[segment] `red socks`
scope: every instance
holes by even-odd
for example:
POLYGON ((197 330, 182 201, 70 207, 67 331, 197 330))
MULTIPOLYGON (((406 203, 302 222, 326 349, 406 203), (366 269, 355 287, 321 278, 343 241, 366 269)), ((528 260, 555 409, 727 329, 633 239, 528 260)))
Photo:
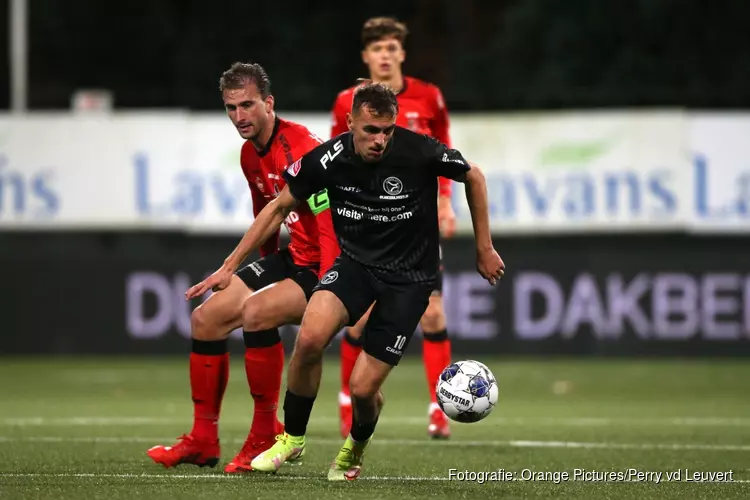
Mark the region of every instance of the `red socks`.
POLYGON ((341 343, 341 392, 347 395, 350 395, 349 386, 351 375, 357 359, 362 349, 361 340, 350 337, 348 330, 348 328, 341 343))
POLYGON ((254 410, 251 433, 257 436, 275 436, 279 431, 280 425, 278 421, 277 412, 284 366, 284 350, 277 327, 269 330, 254 332, 244 332, 245 349, 245 366, 247 380, 254 403, 254 410))
POLYGON ((435 388, 439 377, 444 368, 448 366, 451 362, 451 344, 446 330, 434 333, 423 333, 423 358, 430 396, 432 403, 437 403, 435 388))
POLYGON ((218 440, 218 422, 222 400, 227 385, 229 368, 229 357, 226 340, 216 341, 202 341, 193 339, 189 365, 192 400, 194 404, 194 422, 191 434, 196 440, 213 442, 218 440))

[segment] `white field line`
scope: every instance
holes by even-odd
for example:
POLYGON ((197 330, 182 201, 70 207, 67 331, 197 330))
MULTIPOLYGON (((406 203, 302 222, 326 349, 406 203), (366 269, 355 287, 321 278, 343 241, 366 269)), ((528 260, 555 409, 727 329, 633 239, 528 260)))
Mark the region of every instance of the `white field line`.
MULTIPOLYGON (((668 426, 722 426, 731 427, 750 426, 750 417, 655 417, 651 418, 589 417, 495 417, 491 416, 484 422, 491 422, 498 425, 561 426, 620 426, 624 425, 641 426, 655 425, 668 426)), ((124 417, 94 416, 50 417, 42 416, 0 418, 0 426, 130 426, 183 424, 189 420, 189 416, 181 418, 173 417, 128 416, 124 417)), ((426 425, 428 417, 417 417, 413 416, 397 417, 382 416, 379 420, 379 425, 426 425)), ((338 424, 338 417, 312 417, 310 424, 333 425, 338 424)), ((228 418, 220 420, 223 423, 249 423, 250 415, 248 419, 228 418)))
MULTIPOLYGON (((627 443, 605 442, 549 441, 511 440, 469 440, 465 441, 457 440, 442 441, 403 439, 374 439, 372 445, 403 446, 494 447, 540 448, 616 449, 651 450, 691 450, 714 451, 750 451, 750 445, 683 443, 627 443)), ((128 437, 85 437, 31 436, 26 437, 0 436, 0 442, 55 443, 128 444, 150 444, 169 443, 173 442, 175 438, 151 438, 138 436, 128 437)), ((341 444, 343 440, 335 439, 320 439, 310 438, 309 443, 314 444, 341 444)), ((237 444, 243 443, 244 439, 232 439, 230 443, 237 444)))
MULTIPOLYGON (((149 474, 125 474, 103 473, 0 473, 0 477, 14 478, 105 478, 128 479, 180 479, 203 480, 238 480, 247 479, 248 475, 234 474, 149 474)), ((369 477, 362 477, 358 480, 403 481, 446 481, 450 479, 446 477, 425 477, 407 476, 403 477, 389 476, 371 476, 369 477)), ((274 479, 298 481, 308 481, 316 479, 312 477, 278 474, 273 476, 274 479)))
MULTIPOLYGON (((0 478, 101 478, 124 479, 159 479, 172 480, 177 479, 200 480, 245 480, 252 476, 243 475, 221 474, 141 474, 86 473, 0 473, 0 478)), ((395 482, 412 481, 450 481, 450 477, 430 476, 421 477, 417 476, 361 476, 358 481, 391 481, 395 482)), ((273 476, 273 480, 307 481, 323 479, 306 476, 297 476, 281 474, 273 476)), ((750 483, 750 480, 735 480, 731 481, 705 481, 701 483, 720 483, 724 484, 741 483, 750 483)), ((599 482, 642 482, 640 481, 595 481, 599 482)), ((527 482, 521 479, 514 479, 514 481, 527 482)), ((464 482, 477 482, 475 481, 460 481, 464 482)))

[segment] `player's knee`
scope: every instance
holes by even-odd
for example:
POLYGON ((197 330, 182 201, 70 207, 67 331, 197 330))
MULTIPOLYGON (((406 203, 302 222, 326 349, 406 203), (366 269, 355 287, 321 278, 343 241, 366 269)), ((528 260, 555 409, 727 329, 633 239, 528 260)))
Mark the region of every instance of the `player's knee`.
POLYGON ((295 348, 296 354, 303 363, 316 363, 322 359, 326 345, 326 341, 327 337, 324 333, 313 328, 308 329, 300 329, 295 348))
POLYGON ((444 311, 440 302, 436 301, 430 301, 429 305, 426 310, 421 319, 421 324, 423 332, 427 335, 431 333, 440 331, 444 329, 445 321, 444 311))
POLYGON ((242 323, 244 331, 252 332, 264 330, 271 328, 276 325, 269 325, 263 316, 262 306, 259 301, 249 299, 243 304, 242 313, 242 323))
POLYGON ((353 377, 350 381, 350 393, 352 398, 362 401, 370 401, 374 403, 378 403, 383 401, 382 393, 380 390, 380 385, 376 379, 363 376, 353 377))
POLYGON ((202 304, 193 310, 191 314, 191 333, 193 338, 200 340, 218 340, 221 336, 212 321, 210 311, 202 304))

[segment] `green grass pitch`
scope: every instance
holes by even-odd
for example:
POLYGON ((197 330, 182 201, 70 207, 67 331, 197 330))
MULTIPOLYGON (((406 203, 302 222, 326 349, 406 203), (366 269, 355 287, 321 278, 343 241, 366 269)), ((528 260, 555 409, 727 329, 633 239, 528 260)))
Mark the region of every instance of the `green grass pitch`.
POLYGON ((750 363, 746 360, 524 360, 481 358, 497 376, 500 387, 499 405, 486 420, 473 424, 453 424, 452 440, 433 443, 426 436, 427 388, 420 359, 409 357, 393 373, 385 388, 386 405, 359 481, 332 485, 325 480, 326 470, 342 442, 337 431, 338 362, 334 356, 326 360, 323 383, 308 432, 308 454, 301 466, 285 466, 276 476, 259 475, 227 476, 221 470, 239 449, 248 429, 252 408, 241 359, 235 355, 220 424, 222 460, 214 470, 185 466, 167 470, 152 463, 144 453, 152 445, 171 442, 190 428, 192 415, 186 358, 4 358, 0 360, 0 488, 1 499, 185 498, 218 500, 228 498, 339 498, 343 499, 460 498, 660 498, 750 498, 750 363), (505 471, 516 480, 460 481, 455 473, 505 471), (730 472, 732 481, 687 481, 694 473, 730 472), (580 480, 575 471, 615 473, 612 481, 580 480), (667 473, 680 472, 680 480, 668 480, 667 473), (617 473, 628 476, 631 481, 618 481, 617 473), (533 473, 533 480, 519 480, 533 473))

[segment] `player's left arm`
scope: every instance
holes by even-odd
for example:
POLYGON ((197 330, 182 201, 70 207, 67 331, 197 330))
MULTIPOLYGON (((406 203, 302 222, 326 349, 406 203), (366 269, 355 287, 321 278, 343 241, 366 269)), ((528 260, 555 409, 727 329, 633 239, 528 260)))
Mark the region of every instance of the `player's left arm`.
MULTIPOLYGON (((438 179, 438 216, 441 233, 444 237, 449 238, 455 234, 456 216, 452 206, 452 179, 440 176, 438 179)), ((449 132, 450 122, 448 111, 441 90, 436 86, 431 86, 433 93, 434 117, 431 124, 431 129, 434 137, 440 142, 451 148, 451 140, 449 132)))
POLYGON ((474 231, 477 254, 477 268, 480 274, 494 286, 504 273, 505 265, 493 246, 489 221, 489 206, 486 179, 479 166, 466 160, 459 151, 449 148, 443 144, 433 142, 430 147, 431 158, 437 174, 465 184, 465 193, 471 216, 474 231))

